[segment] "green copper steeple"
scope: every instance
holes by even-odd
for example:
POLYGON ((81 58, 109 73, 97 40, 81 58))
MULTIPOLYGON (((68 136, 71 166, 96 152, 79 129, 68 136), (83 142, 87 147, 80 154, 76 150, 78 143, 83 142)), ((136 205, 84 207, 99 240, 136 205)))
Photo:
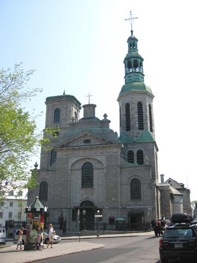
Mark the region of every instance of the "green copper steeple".
POLYGON ((128 52, 124 59, 125 69, 125 81, 126 85, 127 83, 139 81, 144 82, 143 65, 143 60, 142 56, 138 53, 138 39, 133 35, 133 31, 131 31, 131 35, 128 39, 127 41, 128 45, 128 52))
POLYGON ((125 86, 124 84, 121 90, 120 95, 120 96, 124 94, 123 93, 131 91, 145 91, 151 94, 152 94, 152 92, 150 88, 144 84, 144 80, 143 61, 144 61, 143 57, 139 54, 138 49, 138 39, 134 36, 132 26, 132 20, 138 17, 133 17, 131 11, 130 13, 130 17, 125 20, 130 20, 131 24, 131 34, 127 40, 128 47, 128 51, 125 57, 123 62, 125 67, 125 77, 124 75, 125 82, 125 86))

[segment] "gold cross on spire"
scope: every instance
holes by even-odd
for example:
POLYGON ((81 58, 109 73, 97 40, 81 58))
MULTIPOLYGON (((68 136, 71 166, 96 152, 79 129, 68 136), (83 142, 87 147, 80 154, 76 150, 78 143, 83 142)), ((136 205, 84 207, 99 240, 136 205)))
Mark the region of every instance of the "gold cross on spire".
POLYGON ((90 97, 93 96, 89 93, 86 97, 88 97, 88 104, 90 104, 90 97))
POLYGON ((126 18, 125 21, 130 21, 131 25, 131 34, 133 34, 133 20, 139 18, 137 17, 133 17, 132 12, 133 11, 130 11, 130 14, 129 18, 126 18))

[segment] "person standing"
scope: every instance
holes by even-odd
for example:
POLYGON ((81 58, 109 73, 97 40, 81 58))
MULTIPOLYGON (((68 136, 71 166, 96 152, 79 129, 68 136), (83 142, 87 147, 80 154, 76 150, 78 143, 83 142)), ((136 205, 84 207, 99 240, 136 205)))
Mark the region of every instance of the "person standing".
POLYGON ((18 237, 16 250, 18 250, 19 245, 20 246, 20 250, 22 250, 22 245, 23 231, 23 227, 21 227, 18 232, 18 237))
POLYGON ((52 247, 53 243, 53 237, 55 233, 54 229, 52 224, 49 225, 48 234, 48 239, 49 237, 48 242, 47 249, 49 245, 50 244, 51 244, 51 248, 54 248, 52 247))
POLYGON ((36 243, 35 250, 42 250, 41 243, 41 231, 39 225, 37 228, 37 234, 36 243))

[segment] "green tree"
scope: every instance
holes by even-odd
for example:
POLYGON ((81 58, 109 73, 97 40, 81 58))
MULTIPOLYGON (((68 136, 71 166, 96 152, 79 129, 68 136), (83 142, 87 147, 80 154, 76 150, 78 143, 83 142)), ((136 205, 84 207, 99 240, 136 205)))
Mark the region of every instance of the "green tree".
POLYGON ((36 126, 35 122, 31 117, 29 113, 22 108, 22 103, 30 99, 42 90, 36 88, 32 89, 28 86, 28 82, 34 72, 33 70, 27 71, 23 71, 22 63, 15 65, 13 70, 9 69, 5 70, 1 68, 0 73, 0 148, 0 199, 5 192, 11 189, 19 188, 27 184, 27 180, 30 175, 28 167, 28 163, 31 157, 35 152, 40 141, 40 137, 36 132, 36 126))

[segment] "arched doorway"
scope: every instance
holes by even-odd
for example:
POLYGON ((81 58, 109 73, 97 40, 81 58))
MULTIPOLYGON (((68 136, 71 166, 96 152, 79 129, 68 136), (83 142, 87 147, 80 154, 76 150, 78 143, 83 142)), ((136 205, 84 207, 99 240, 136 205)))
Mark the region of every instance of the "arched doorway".
POLYGON ((83 201, 80 205, 80 215, 79 213, 80 219, 80 230, 94 230, 94 220, 95 208, 94 204, 90 201, 83 201))

